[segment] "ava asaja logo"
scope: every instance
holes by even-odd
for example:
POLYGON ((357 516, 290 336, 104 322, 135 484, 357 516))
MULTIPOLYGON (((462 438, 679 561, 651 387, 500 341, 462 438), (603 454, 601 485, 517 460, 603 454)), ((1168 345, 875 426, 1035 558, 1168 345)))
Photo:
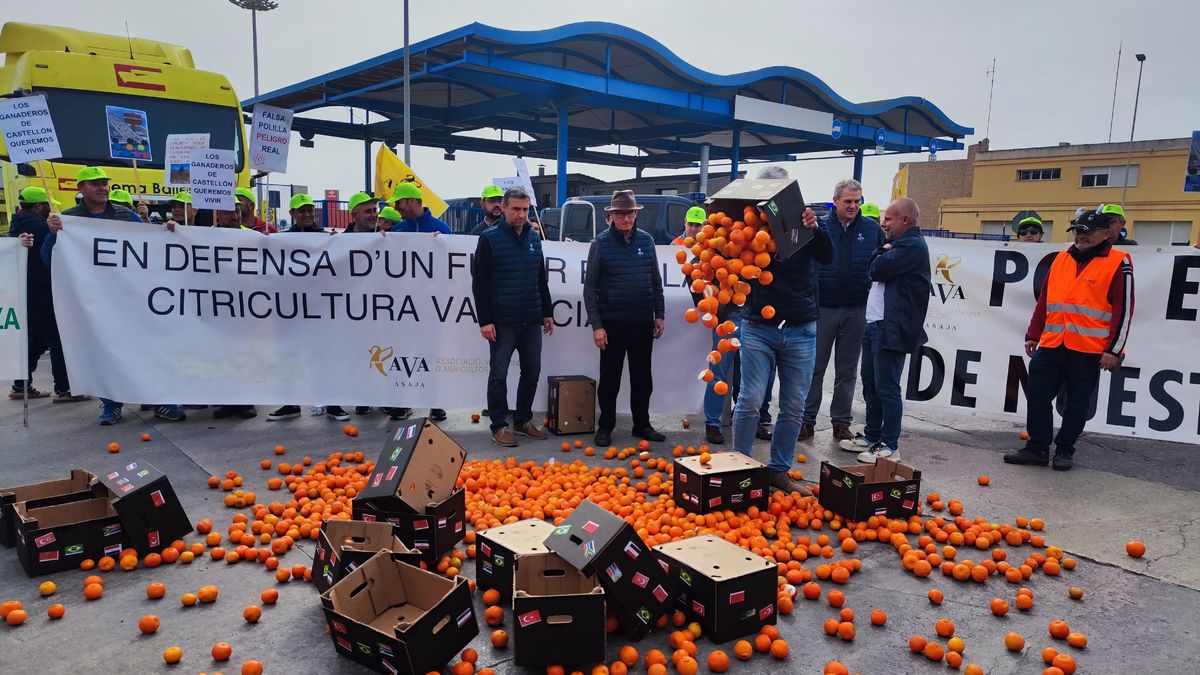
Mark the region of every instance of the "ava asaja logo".
POLYGON ((950 271, 962 263, 962 257, 951 257, 946 254, 940 254, 936 260, 931 287, 931 297, 939 299, 943 305, 953 300, 966 301, 963 287, 954 281, 950 271))
POLYGON ((388 377, 393 373, 411 378, 420 373, 429 373, 430 369, 425 358, 421 356, 414 356, 406 355, 396 356, 392 346, 382 347, 376 345, 369 349, 370 359, 368 364, 384 377, 388 377))

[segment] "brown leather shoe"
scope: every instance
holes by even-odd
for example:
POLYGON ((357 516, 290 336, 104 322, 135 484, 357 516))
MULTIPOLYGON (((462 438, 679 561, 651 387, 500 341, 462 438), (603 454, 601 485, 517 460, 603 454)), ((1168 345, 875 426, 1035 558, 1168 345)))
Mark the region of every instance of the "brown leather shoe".
POLYGON ((807 440, 813 438, 815 431, 814 425, 811 423, 803 422, 798 436, 798 440, 807 440))
POLYGON ((515 433, 537 440, 542 440, 547 438, 547 434, 541 430, 531 421, 530 421, 515 430, 515 433))
POLYGON ((518 444, 513 435, 509 427, 505 426, 497 430, 492 433, 492 441, 498 445, 505 447, 516 447, 518 444))
POLYGON ((854 435, 850 428, 850 423, 843 423, 837 422, 832 424, 833 432, 833 439, 838 441, 843 440, 849 440, 854 438, 854 435))

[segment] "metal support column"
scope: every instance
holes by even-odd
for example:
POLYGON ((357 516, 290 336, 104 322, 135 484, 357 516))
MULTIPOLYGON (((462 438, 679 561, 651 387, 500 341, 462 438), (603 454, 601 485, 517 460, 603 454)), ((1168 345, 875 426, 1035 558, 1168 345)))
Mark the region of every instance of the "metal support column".
POLYGON ((710 145, 706 143, 701 145, 700 150, 700 166, 699 191, 707 196, 708 192, 709 163, 710 153, 710 145))
POLYGON ((738 176, 740 156, 740 130, 735 127, 732 130, 731 156, 730 181, 736 180, 738 176))
POLYGON ((569 107, 566 101, 558 103, 557 157, 556 194, 556 206, 561 207, 567 199, 567 162, 568 140, 568 127, 569 107))
POLYGON ((372 142, 369 130, 369 120, 370 112, 365 110, 364 131, 364 191, 373 194, 372 170, 371 159, 371 146, 372 142))
POLYGON ((854 180, 861 182, 862 178, 864 153, 862 148, 855 150, 853 157, 853 176, 854 180))

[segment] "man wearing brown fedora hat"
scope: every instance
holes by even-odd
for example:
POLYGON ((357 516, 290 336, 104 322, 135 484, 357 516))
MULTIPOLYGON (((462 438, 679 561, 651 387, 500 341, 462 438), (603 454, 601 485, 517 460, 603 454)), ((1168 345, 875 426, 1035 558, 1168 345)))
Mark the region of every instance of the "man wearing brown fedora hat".
POLYGON ((595 439, 596 446, 609 446, 615 421, 616 405, 625 358, 629 359, 630 403, 634 436, 657 442, 665 440, 665 436, 650 426, 649 403, 653 387, 651 368, 652 343, 664 333, 664 296, 653 236, 635 227, 637 214, 641 209, 632 190, 614 191, 609 207, 605 207, 607 228, 591 242, 584 284, 584 301, 595 344, 601 351, 598 393, 600 412, 595 439))

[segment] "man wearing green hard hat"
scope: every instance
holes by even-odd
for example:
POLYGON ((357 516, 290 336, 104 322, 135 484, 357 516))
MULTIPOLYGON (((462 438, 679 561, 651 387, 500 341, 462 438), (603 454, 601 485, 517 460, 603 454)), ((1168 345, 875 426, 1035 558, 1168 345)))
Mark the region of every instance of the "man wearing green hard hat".
POLYGON ((201 213, 192 206, 192 200, 190 191, 182 190, 172 195, 168 202, 168 207, 171 211, 173 222, 192 226, 209 226, 213 225, 212 214, 207 212, 201 213))
POLYGON ((684 245, 684 241, 689 238, 695 238, 707 220, 707 214, 704 208, 699 206, 693 206, 687 210, 685 217, 684 231, 672 241, 672 244, 679 245, 684 245))
POLYGON ((395 186, 390 200, 396 209, 406 220, 397 225, 393 231, 441 234, 452 234, 452 230, 446 223, 435 217, 430 213, 429 209, 423 206, 421 193, 419 188, 411 182, 401 182, 395 186))
POLYGON ((1027 216, 1017 223, 1017 231, 1018 241, 1028 243, 1037 243, 1042 241, 1044 236, 1044 224, 1037 216, 1027 216))
POLYGON ((870 218, 874 220, 878 223, 881 218, 881 211, 878 205, 874 203, 863 203, 859 210, 862 216, 870 218))
POLYGON ((1108 217, 1109 227, 1110 232, 1109 236, 1109 240, 1114 246, 1133 245, 1137 245, 1138 241, 1127 238, 1126 219, 1124 210, 1122 206, 1117 204, 1102 204, 1097 208, 1097 212, 1108 217))
POLYGON ((386 206, 379 211, 378 220, 378 227, 381 232, 385 232, 392 231, 398 223, 404 220, 403 216, 391 206, 386 206))
POLYGON ((323 232, 322 228, 316 223, 315 204, 310 195, 303 193, 293 195, 289 203, 289 213, 292 219, 292 224, 288 232, 323 232))
POLYGON ((274 225, 269 224, 257 217, 255 212, 256 200, 254 193, 248 188, 238 186, 235 190, 235 198, 237 202, 237 210, 239 223, 245 228, 265 234, 277 233, 278 229, 274 225))
POLYGON ((470 235, 477 236, 489 227, 496 225, 501 219, 503 212, 503 190, 495 185, 488 185, 482 190, 481 203, 484 213, 483 220, 470 231, 470 235))
MULTIPOLYGON (((64 211, 62 215, 99 219, 120 220, 139 223, 143 222, 136 212, 110 200, 109 178, 101 167, 88 166, 83 168, 78 172, 76 182, 82 198, 80 203, 64 211)), ((114 425, 121 419, 123 403, 101 398, 101 411, 98 422, 102 425, 114 425)), ((162 404, 154 407, 154 416, 170 421, 182 421, 187 417, 177 404, 162 404)), ((49 265, 52 261, 52 253, 57 234, 62 228, 62 224, 54 219, 49 222, 50 232, 42 249, 41 254, 43 261, 49 265)))
POLYGON ((351 222, 344 232, 378 232, 378 200, 368 192, 357 192, 348 199, 348 206, 351 222))
POLYGON ((19 209, 14 213, 10 225, 9 236, 19 238, 28 245, 27 292, 28 380, 13 380, 9 399, 40 398, 50 395, 32 387, 33 373, 42 354, 49 349, 53 379, 54 403, 88 400, 89 396, 76 396, 71 394, 66 366, 53 307, 50 270, 38 253, 50 233, 49 220, 59 220, 59 216, 52 214, 52 207, 59 207, 59 201, 51 199, 43 187, 30 186, 21 190, 18 196, 19 209))

